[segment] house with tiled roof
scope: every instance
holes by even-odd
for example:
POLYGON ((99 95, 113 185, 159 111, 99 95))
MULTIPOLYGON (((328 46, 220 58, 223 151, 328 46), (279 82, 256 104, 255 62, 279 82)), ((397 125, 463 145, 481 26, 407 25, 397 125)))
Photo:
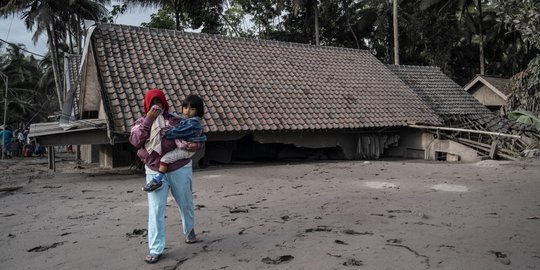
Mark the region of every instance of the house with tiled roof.
POLYGON ((495 118, 498 120, 490 122, 491 125, 485 126, 488 130, 500 132, 507 132, 502 125, 497 125, 500 119, 482 104, 455 82, 443 73, 438 67, 424 66, 392 65, 388 65, 389 68, 424 100, 445 122, 445 126, 456 127, 462 127, 465 117, 477 119, 483 118, 489 121, 495 118))
POLYGON ((81 55, 73 54, 66 54, 63 59, 64 65, 64 102, 62 110, 57 116, 58 122, 37 123, 30 126, 30 132, 28 136, 41 144, 48 147, 49 168, 55 170, 55 164, 54 159, 55 155, 53 146, 77 145, 77 155, 85 161, 91 163, 100 161, 99 155, 101 146, 111 144, 106 132, 107 128, 105 119, 101 119, 96 117, 86 117, 83 121, 79 111, 80 97, 80 81, 81 55))
MULTIPOLYGON (((478 159, 479 149, 469 148, 479 146, 483 151, 488 151, 495 140, 501 148, 507 146, 513 150, 520 148, 515 143, 517 138, 510 134, 521 134, 525 131, 531 131, 530 127, 512 122, 491 111, 474 97, 442 72, 438 67, 397 65, 387 65, 392 71, 423 99, 425 103, 437 113, 444 120, 444 127, 453 128, 454 137, 446 137, 439 141, 434 135, 426 152, 430 159, 436 159, 437 152, 453 154, 472 161, 478 159), (466 130, 480 132, 472 134, 466 130), (505 137, 501 134, 509 135, 511 137, 505 137), (459 130, 467 131, 460 134, 459 130), (506 142, 504 138, 510 138, 506 142), (475 141, 471 141, 473 137, 475 141)), ((507 151, 500 156, 510 157, 507 151)), ((524 145, 528 145, 532 142, 523 142, 524 145)))
POLYGON ((499 111, 500 109, 506 102, 510 93, 510 90, 508 86, 509 82, 509 78, 503 78, 494 76, 482 75, 478 75, 463 87, 468 92, 481 103, 493 111, 499 111))
POLYGON ((114 166, 114 155, 128 155, 126 145, 130 129, 136 119, 143 116, 143 96, 149 89, 158 88, 164 91, 173 111, 180 111, 182 101, 188 94, 196 94, 204 98, 206 110, 203 122, 208 139, 203 159, 227 162, 236 157, 256 158, 257 148, 268 157, 278 158, 314 156, 332 158, 377 158, 385 153, 387 148, 399 145, 400 135, 410 124, 441 125, 444 120, 393 72, 367 51, 360 50, 238 38, 122 25, 100 24, 91 30, 82 60, 80 79, 79 120, 100 119, 106 122, 106 130, 102 130, 110 142, 100 149, 100 153, 110 159, 109 166, 114 166))

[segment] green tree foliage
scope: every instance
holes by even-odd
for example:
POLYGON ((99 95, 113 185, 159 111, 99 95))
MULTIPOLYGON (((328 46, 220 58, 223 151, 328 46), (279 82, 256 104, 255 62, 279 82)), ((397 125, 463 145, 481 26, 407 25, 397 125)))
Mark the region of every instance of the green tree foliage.
POLYGON ((540 2, 535 0, 505 0, 507 1, 497 0, 497 5, 498 13, 497 11, 498 20, 504 23, 509 31, 515 31, 519 32, 523 39, 539 49, 540 49, 540 2))
POLYGON ((77 48, 81 49, 81 34, 82 20, 87 19, 98 20, 108 12, 102 4, 110 1, 100 0, 93 1, 87 0, 0 0, 0 16, 6 17, 12 15, 19 15, 28 29, 34 32, 33 39, 35 43, 43 33, 46 33, 48 46, 51 53, 52 66, 59 109, 62 107, 63 95, 62 68, 61 57, 63 53, 61 43, 69 44, 70 51, 73 52, 73 38, 76 38, 77 48))
POLYGON ((223 17, 223 24, 222 28, 219 32, 225 35, 239 37, 255 37, 256 30, 252 27, 252 23, 246 18, 247 12, 243 7, 240 1, 228 1, 225 5, 223 17))
POLYGON ((165 9, 160 9, 157 13, 153 14, 151 14, 151 17, 150 22, 146 23, 142 23, 141 26, 148 27, 156 28, 169 29, 175 29, 176 25, 173 16, 172 12, 169 11, 165 9))
MULTIPOLYGON (((55 101, 56 97, 54 90, 54 80, 50 80, 48 87, 44 87, 40 82, 43 77, 43 70, 40 62, 32 56, 25 56, 21 50, 22 45, 13 45, 8 47, 5 53, 1 54, 0 71, 7 75, 9 79, 7 102, 8 100, 7 122, 8 124, 26 123, 31 120, 38 121, 43 121, 56 107, 54 102, 42 102, 45 100, 51 100, 55 101)), ((1 112, 3 118, 4 106, 4 102, 1 102, 1 112)), ((4 97, 5 88, 2 87, 1 97, 4 97)))
MULTIPOLYGON (((461 0, 442 1, 432 0, 400 0, 399 5, 399 26, 400 56, 402 64, 417 65, 432 65, 441 67, 444 72, 456 81, 463 85, 480 72, 480 62, 485 62, 485 74, 509 77, 523 69, 534 56, 537 50, 531 50, 531 46, 525 43, 520 33, 509 34, 498 20, 499 16, 493 1, 461 0), (481 44, 484 49, 482 55, 479 48, 481 44)), ((339 1, 331 0, 308 1, 304 0, 259 0, 255 1, 237 0, 231 2, 240 6, 244 12, 244 17, 251 18, 250 34, 258 38, 310 44, 315 44, 315 25, 314 14, 317 13, 320 44, 326 46, 333 46, 364 49, 369 50, 384 63, 391 63, 393 58, 392 13, 392 2, 388 0, 366 0, 362 1, 344 0, 339 1)))
POLYGON ((505 109, 507 113, 517 110, 529 111, 539 116, 540 114, 540 53, 537 52, 540 50, 540 2, 533 0, 510 0, 506 1, 497 1, 498 14, 498 20, 504 24, 504 28, 509 32, 505 34, 509 36, 516 35, 520 35, 524 43, 520 44, 524 47, 531 46, 537 50, 532 50, 535 57, 529 64, 527 68, 513 77, 510 83, 512 93, 508 99, 505 109))
POLYGON ((111 10, 108 12, 108 16, 103 17, 101 20, 102 22, 109 23, 115 23, 118 17, 126 12, 128 8, 127 4, 124 4, 120 5, 113 5, 111 10))
MULTIPOLYGON (((222 24, 223 4, 223 0, 128 0, 123 2, 131 7, 139 6, 148 7, 157 7, 163 12, 170 12, 175 21, 175 30, 183 30, 187 28, 196 29, 201 28, 201 32, 218 34, 222 24)), ((158 14, 156 20, 164 18, 164 16, 158 14)))

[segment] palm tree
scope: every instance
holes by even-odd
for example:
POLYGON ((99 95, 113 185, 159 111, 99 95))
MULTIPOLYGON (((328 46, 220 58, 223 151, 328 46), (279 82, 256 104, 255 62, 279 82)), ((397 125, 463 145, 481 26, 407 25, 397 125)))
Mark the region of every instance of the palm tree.
POLYGON ((421 5, 424 9, 436 9, 440 12, 446 9, 453 10, 460 13, 460 17, 466 16, 472 19, 474 10, 478 13, 475 21, 478 28, 479 48, 480 74, 484 75, 485 71, 485 64, 484 41, 484 37, 483 20, 484 22, 483 5, 482 0, 422 0, 421 5))
POLYGON ((42 70, 37 60, 32 56, 24 56, 21 47, 25 46, 13 44, 8 47, 5 54, 1 57, 3 60, 0 66, 0 70, 9 77, 8 110, 8 123, 19 122, 26 122, 34 115, 39 113, 44 107, 42 101, 48 98, 46 93, 40 91, 37 86, 42 74, 42 70))
POLYGON ((67 27, 66 31, 70 42, 70 52, 73 53, 75 52, 73 47, 76 46, 81 54, 82 50, 82 36, 84 32, 83 25, 84 27, 83 20, 89 20, 98 21, 108 15, 108 11, 105 7, 105 5, 110 3, 110 0, 96 0, 92 1, 84 0, 85 1, 78 0, 63 14, 59 15, 61 21, 66 23, 67 27), (72 44, 72 37, 75 38, 75 45, 72 44))
POLYGON ((187 22, 190 18, 194 27, 197 28, 201 26, 203 22, 217 24, 216 20, 221 16, 223 0, 127 0, 123 2, 131 6, 138 5, 144 7, 157 7, 161 9, 169 10, 174 14, 175 22, 175 30, 183 30, 182 22, 187 22))
POLYGON ((62 82, 59 43, 66 38, 66 32, 74 27, 74 21, 78 21, 79 25, 74 32, 79 33, 78 41, 80 38, 80 23, 81 19, 90 19, 97 20, 106 14, 106 10, 103 4, 111 1, 101 0, 93 1, 85 0, 5 0, 0 2, 0 16, 20 15, 24 22, 28 30, 34 31, 33 40, 35 43, 43 33, 47 34, 49 51, 51 55, 52 67, 54 76, 56 93, 58 97, 59 107, 61 110, 63 98, 63 86, 62 82), (63 26, 68 24, 68 28, 63 26))
POLYGON ((304 10, 306 14, 305 20, 305 26, 307 31, 311 33, 310 21, 313 20, 313 26, 315 41, 315 45, 320 45, 319 22, 319 0, 292 0, 292 6, 295 11, 304 10))

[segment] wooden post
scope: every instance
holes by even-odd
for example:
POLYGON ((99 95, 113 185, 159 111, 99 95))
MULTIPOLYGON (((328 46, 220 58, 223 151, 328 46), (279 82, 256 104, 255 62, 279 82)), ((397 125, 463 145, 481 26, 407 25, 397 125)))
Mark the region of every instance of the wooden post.
POLYGON ((497 141, 493 140, 493 141, 490 148, 489 157, 492 159, 494 159, 497 148, 497 141))
POLYGON ((48 165, 49 169, 54 171, 55 172, 56 172, 55 159, 54 146, 49 146, 47 147, 48 149, 48 165))
POLYGON ((399 55, 399 44, 398 25, 398 5, 397 0, 393 0, 393 29, 394 49, 394 62, 395 66, 400 64, 399 55))

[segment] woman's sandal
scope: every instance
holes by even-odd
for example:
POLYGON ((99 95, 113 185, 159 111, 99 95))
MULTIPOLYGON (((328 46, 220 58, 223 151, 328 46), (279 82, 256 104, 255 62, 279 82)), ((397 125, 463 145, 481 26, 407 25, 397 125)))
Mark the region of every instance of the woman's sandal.
POLYGON ((188 235, 186 236, 185 243, 190 244, 197 243, 198 241, 197 237, 193 229, 192 229, 188 235))
POLYGON ((161 254, 157 255, 153 254, 149 254, 145 256, 144 261, 149 264, 153 264, 158 262, 162 255, 161 254))

